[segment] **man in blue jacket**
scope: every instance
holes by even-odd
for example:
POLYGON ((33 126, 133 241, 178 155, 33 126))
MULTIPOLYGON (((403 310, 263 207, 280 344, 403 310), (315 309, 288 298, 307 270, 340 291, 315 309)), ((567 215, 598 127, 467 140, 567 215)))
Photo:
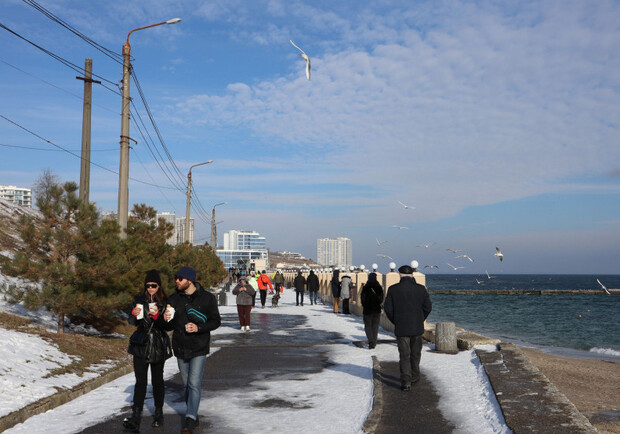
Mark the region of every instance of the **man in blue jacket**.
POLYGON ((413 277, 414 268, 404 264, 398 270, 401 278, 400 282, 389 287, 384 305, 384 310, 387 317, 395 326, 394 332, 396 336, 399 353, 399 362, 401 382, 401 390, 409 392, 412 383, 419 381, 420 376, 419 365, 422 347, 422 336, 424 332, 424 322, 430 313, 432 308, 430 297, 425 287, 417 283, 413 277))
POLYGON ((221 319, 216 299, 214 295, 204 290, 200 284, 196 282, 196 272, 193 268, 185 266, 180 268, 175 278, 177 292, 168 298, 168 303, 174 310, 167 308, 164 314, 167 330, 174 330, 172 345, 184 386, 187 407, 185 425, 182 434, 192 434, 194 429, 198 424, 198 409, 201 397, 201 386, 206 357, 210 350, 210 331, 217 329, 221 323, 221 319))

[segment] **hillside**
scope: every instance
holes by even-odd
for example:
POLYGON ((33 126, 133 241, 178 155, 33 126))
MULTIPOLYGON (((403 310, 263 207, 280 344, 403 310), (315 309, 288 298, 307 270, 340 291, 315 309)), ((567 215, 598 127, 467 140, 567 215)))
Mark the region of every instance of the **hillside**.
POLYGON ((41 216, 40 212, 37 210, 20 206, 0 198, 0 254, 11 257, 20 249, 19 222, 21 216, 25 215, 37 217, 41 216))
POLYGON ((290 255, 284 254, 281 252, 271 252, 270 250, 269 255, 270 268, 304 268, 318 268, 322 266, 318 264, 311 259, 302 257, 291 257, 290 255))

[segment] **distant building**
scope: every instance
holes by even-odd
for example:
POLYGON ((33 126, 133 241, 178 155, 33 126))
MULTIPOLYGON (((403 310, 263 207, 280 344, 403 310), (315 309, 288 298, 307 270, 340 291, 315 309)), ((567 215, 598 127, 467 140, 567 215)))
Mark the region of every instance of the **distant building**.
MULTIPOLYGON (((175 213, 163 212, 156 215, 157 220, 162 219, 167 223, 172 224, 174 228, 171 236, 166 240, 167 244, 174 246, 185 242, 185 217, 177 217, 175 213)), ((107 212, 101 214, 101 218, 104 219, 117 220, 117 212, 107 212)), ((193 244, 194 240, 194 219, 190 217, 190 244, 193 244)), ((132 218, 132 213, 129 211, 129 217, 132 218)))
POLYGON ((0 185, 0 198, 1 198, 21 206, 32 208, 32 194, 31 189, 23 188, 12 186, 0 185))
POLYGON ((335 239, 325 238, 317 239, 317 262, 322 265, 327 266, 345 267, 347 268, 352 265, 352 241, 348 238, 340 237, 335 239))
POLYGON ((250 267, 252 263, 257 269, 261 267, 265 268, 268 263, 269 254, 266 245, 266 239, 257 232, 244 230, 231 230, 223 234, 223 249, 216 250, 216 254, 222 261, 227 269, 240 266, 250 267))

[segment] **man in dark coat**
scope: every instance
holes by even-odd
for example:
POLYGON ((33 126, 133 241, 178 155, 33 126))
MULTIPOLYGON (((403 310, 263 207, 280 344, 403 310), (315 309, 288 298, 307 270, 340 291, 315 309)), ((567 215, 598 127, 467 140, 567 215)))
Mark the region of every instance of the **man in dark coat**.
POLYGON ((299 306, 299 305, 303 306, 304 295, 306 283, 306 279, 303 276, 301 271, 299 271, 297 276, 295 278, 293 284, 295 288, 296 294, 296 305, 299 306))
POLYGON ((360 298, 363 308, 363 316, 365 332, 367 337, 369 349, 373 349, 376 345, 381 314, 381 307, 384 297, 382 285, 378 282, 376 273, 373 272, 368 275, 368 280, 364 286, 363 286, 360 298))
POLYGON ((311 305, 316 304, 317 302, 317 296, 319 289, 320 283, 317 275, 311 270, 307 279, 307 288, 308 288, 311 305))
POLYGON ((210 331, 217 329, 222 324, 217 301, 214 295, 204 289, 196 280, 196 272, 193 268, 185 266, 179 269, 175 279, 177 290, 168 300, 168 305, 174 309, 174 313, 169 307, 164 313, 167 330, 174 330, 172 344, 185 390, 185 399, 187 406, 185 425, 182 433, 191 434, 198 423, 198 408, 200 403, 202 378, 206 361, 206 356, 210 351, 210 331))
POLYGON ((337 269, 333 271, 333 275, 331 281, 331 288, 333 300, 334 313, 338 313, 339 304, 341 293, 341 284, 339 275, 340 271, 337 269))
POLYGON ((398 270, 401 277, 400 282, 389 287, 385 301, 384 308, 386 316, 395 326, 394 332, 396 336, 399 353, 399 360, 401 383, 401 390, 409 392, 412 383, 419 381, 420 376, 419 367, 422 345, 422 337, 424 330, 424 322, 432 310, 430 297, 425 287, 416 283, 412 275, 415 270, 411 266, 403 265, 398 270))

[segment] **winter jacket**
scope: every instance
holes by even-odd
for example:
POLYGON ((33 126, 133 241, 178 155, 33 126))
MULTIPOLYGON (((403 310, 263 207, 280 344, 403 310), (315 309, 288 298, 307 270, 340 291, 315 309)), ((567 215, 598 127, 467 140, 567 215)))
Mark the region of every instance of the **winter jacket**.
POLYGON ((279 284, 283 285, 284 283, 284 275, 281 273, 276 273, 275 277, 274 277, 273 281, 275 284, 279 284))
POLYGON ((149 309, 149 301, 143 293, 135 298, 131 308, 141 303, 144 314, 143 319, 138 319, 131 314, 127 322, 137 327, 133 336, 137 336, 141 335, 146 337, 144 345, 133 343, 131 337, 128 349, 128 353, 138 358, 143 359, 144 363, 159 363, 164 361, 172 355, 170 340, 168 335, 165 330, 165 321, 163 321, 163 312, 165 305, 158 303, 157 305, 159 312, 157 319, 153 319, 148 313, 149 309))
POLYGON ((306 280, 300 272, 295 278, 293 284, 294 287, 296 292, 305 292, 306 280))
POLYGON ((343 300, 345 299, 349 299, 351 296, 352 281, 350 277, 346 275, 342 277, 341 282, 341 290, 340 295, 343 300))
POLYGON ((259 286, 257 280, 254 276, 248 278, 248 284, 253 287, 255 291, 259 291, 259 286))
POLYGON ((236 305, 248 306, 253 304, 253 295, 257 292, 248 284, 238 284, 233 288, 232 293, 233 295, 237 295, 236 300, 236 305), (242 287, 245 287, 245 291, 241 290, 242 287))
POLYGON ((175 310, 174 316, 166 325, 166 329, 174 330, 172 344, 174 354, 177 358, 186 360, 194 357, 208 354, 210 350, 210 331, 217 329, 222 324, 216 297, 211 293, 204 290, 200 284, 196 282, 196 290, 193 294, 187 295, 181 290, 169 297, 168 302, 175 310), (186 333, 185 326, 189 321, 197 325, 198 331, 194 333, 186 333))
POLYGON ((309 292, 315 292, 319 290, 320 283, 317 275, 312 271, 310 271, 310 273, 307 279, 307 287, 309 292))
POLYGON ((268 286, 270 288, 269 289, 273 290, 272 284, 270 279, 269 278, 266 274, 261 274, 257 279, 259 290, 267 290, 268 286))
POLYGON ((334 269, 332 278, 331 283, 332 296, 335 298, 339 298, 341 293, 341 283, 339 277, 339 270, 335 270, 334 269))
POLYGON ((424 322, 432 310, 432 306, 429 294, 424 286, 417 284, 413 278, 408 276, 402 276, 400 282, 389 287, 385 300, 384 307, 385 313, 387 317, 395 326, 394 332, 397 337, 404 336, 419 336, 423 334, 424 330, 424 322))
POLYGON ((383 301, 384 297, 383 291, 382 287, 376 279, 374 280, 370 280, 364 285, 360 296, 361 302, 363 306, 363 315, 377 314, 381 314, 381 305, 383 301))

